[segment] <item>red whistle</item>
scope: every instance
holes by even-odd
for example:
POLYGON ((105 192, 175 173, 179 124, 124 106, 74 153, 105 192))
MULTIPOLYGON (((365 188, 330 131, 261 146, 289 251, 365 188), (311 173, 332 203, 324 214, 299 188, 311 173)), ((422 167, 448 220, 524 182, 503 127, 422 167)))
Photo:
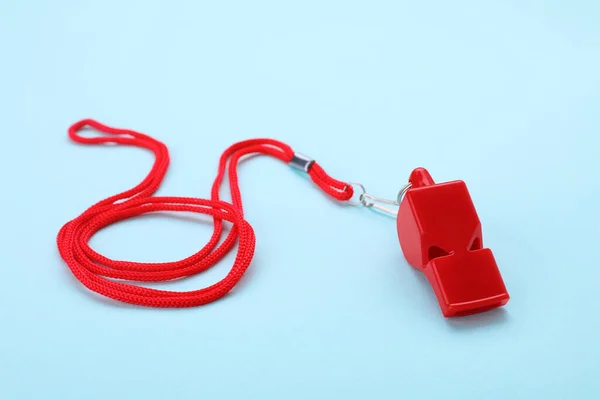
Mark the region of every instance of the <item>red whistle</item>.
POLYGON ((509 296, 491 250, 483 247, 481 224, 465 183, 461 181, 457 181, 435 184, 428 171, 423 168, 417 168, 411 174, 409 181, 412 185, 401 202, 397 218, 397 227, 401 248, 409 264, 415 268, 423 271, 433 288, 444 316, 449 317, 462 316, 482 312, 505 305, 509 301, 509 296))

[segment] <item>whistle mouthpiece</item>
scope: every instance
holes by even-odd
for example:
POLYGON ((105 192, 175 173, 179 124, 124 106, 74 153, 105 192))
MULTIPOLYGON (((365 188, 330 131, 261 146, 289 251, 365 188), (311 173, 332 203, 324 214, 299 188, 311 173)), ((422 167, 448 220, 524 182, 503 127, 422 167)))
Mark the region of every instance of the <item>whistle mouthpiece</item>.
POLYGON ((510 299, 491 249, 483 248, 481 224, 465 183, 461 180, 436 184, 427 170, 423 168, 417 168, 411 174, 409 180, 412 186, 407 192, 400 205, 397 220, 398 235, 403 253, 409 264, 423 272, 431 284, 444 316, 449 317, 462 316, 482 312, 505 305, 510 299))

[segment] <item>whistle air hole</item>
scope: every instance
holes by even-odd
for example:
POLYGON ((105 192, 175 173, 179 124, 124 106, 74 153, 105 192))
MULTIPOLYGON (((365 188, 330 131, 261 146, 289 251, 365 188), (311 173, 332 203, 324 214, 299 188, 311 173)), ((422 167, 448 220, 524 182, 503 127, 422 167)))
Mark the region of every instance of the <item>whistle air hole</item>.
POLYGON ((430 246, 428 252, 428 261, 430 261, 433 259, 449 255, 449 253, 440 247, 438 246, 430 246))
POLYGON ((483 247, 482 246, 481 238, 478 237, 474 239, 469 249, 470 251, 479 250, 483 247))

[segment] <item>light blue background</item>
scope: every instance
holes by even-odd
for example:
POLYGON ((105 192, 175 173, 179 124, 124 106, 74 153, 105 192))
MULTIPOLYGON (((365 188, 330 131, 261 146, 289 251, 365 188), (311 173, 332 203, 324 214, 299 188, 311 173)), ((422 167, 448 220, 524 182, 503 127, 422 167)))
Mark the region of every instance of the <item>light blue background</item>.
MULTIPOLYGON (((0 399, 209 399, 232 398, 275 399, 414 399, 599 398, 600 374, 598 260, 600 174, 600 3, 593 1, 447 1, 333 2, 26 1, 4 0, 0 6, 1 229, 0 306, 0 399), (272 159, 256 158, 242 166, 240 176, 246 214, 258 237, 256 256, 246 277, 225 300, 203 307, 183 310, 143 309, 115 303, 90 294, 72 276, 56 252, 55 236, 61 226, 98 200, 133 186, 145 176, 153 160, 150 153, 130 148, 76 146, 67 140, 66 128, 83 117, 145 132, 168 143, 174 161, 160 194, 208 197, 220 152, 235 141, 253 137, 275 137, 316 158, 337 179, 362 181, 371 193, 393 197, 414 166, 426 166, 438 181, 465 179, 483 222, 485 242, 494 252, 512 298, 505 309, 460 319, 444 320, 427 281, 403 260, 392 219, 361 209, 340 206, 322 196, 307 180, 272 159)), ((150 216, 115 225, 94 236, 92 246, 110 257, 148 261, 178 260, 200 249, 212 232, 206 220, 150 216)), ((181 282, 158 286, 190 290, 215 282, 229 270, 233 255, 209 272, 181 282)))

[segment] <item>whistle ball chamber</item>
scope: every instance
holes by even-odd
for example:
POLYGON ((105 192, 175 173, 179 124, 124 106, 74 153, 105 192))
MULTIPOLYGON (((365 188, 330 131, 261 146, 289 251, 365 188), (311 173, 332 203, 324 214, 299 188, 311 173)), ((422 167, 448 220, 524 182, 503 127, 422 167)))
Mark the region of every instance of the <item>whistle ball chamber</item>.
POLYGON ((397 227, 400 244, 405 257, 410 265, 422 271, 430 282, 445 318, 474 314, 503 306, 509 301, 509 296, 491 250, 483 247, 481 224, 465 183, 461 180, 436 184, 426 169, 417 167, 411 174, 409 180, 411 186, 400 203, 397 219, 397 227))

